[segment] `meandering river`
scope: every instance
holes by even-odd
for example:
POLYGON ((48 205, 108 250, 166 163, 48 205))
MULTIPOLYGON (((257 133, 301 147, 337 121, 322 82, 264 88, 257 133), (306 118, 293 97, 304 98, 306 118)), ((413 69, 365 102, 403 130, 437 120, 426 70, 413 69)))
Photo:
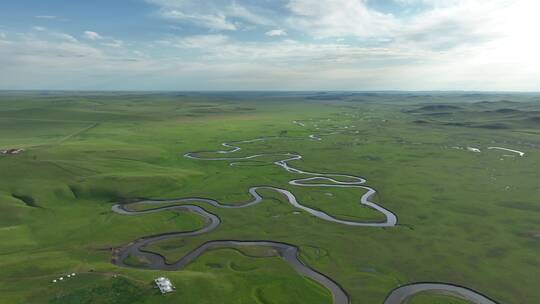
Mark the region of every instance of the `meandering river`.
MULTIPOLYGON (((208 161, 228 161, 232 164, 241 161, 254 159, 266 156, 280 157, 281 159, 272 163, 287 171, 308 177, 288 181, 288 185, 303 187, 325 187, 358 188, 366 191, 359 199, 359 203, 384 214, 385 220, 378 222, 346 221, 336 218, 322 211, 311 208, 302 204, 292 192, 281 188, 264 186, 251 187, 247 190, 252 197, 251 201, 240 203, 230 203, 224 204, 216 200, 196 197, 161 200, 147 200, 136 202, 137 204, 156 205, 157 207, 142 211, 130 211, 125 205, 117 204, 112 207, 112 211, 122 215, 136 216, 168 210, 180 210, 197 214, 205 219, 205 224, 203 228, 193 231, 173 232, 143 237, 125 246, 116 249, 112 262, 119 266, 173 271, 182 269, 207 251, 222 248, 234 248, 250 246, 261 246, 271 248, 289 264, 298 273, 311 279, 326 287, 332 294, 334 304, 347 304, 351 302, 349 295, 341 286, 329 277, 312 269, 299 258, 299 250, 295 245, 267 240, 248 241, 236 240, 215 240, 203 244, 172 264, 167 263, 165 258, 157 253, 146 251, 145 247, 160 241, 195 236, 211 232, 220 225, 221 221, 219 217, 201 207, 188 203, 204 203, 215 207, 231 209, 247 208, 262 202, 263 198, 257 191, 263 189, 275 191, 284 196, 289 204, 322 220, 349 226, 372 227, 392 227, 397 225, 398 221, 397 216, 389 210, 369 200, 378 192, 372 188, 365 185, 366 180, 358 176, 341 174, 308 172, 291 166, 290 162, 301 160, 302 155, 294 153, 276 153, 258 154, 240 157, 205 157, 201 155, 208 153, 223 155, 234 153, 241 150, 240 144, 244 144, 264 141, 269 138, 259 138, 255 139, 221 144, 229 150, 213 151, 201 151, 185 153, 185 158, 208 161), (136 266, 126 263, 126 259, 131 256, 139 257, 146 261, 146 265, 136 266), (177 205, 161 206, 166 203, 177 205)), ((495 304, 496 302, 481 294, 470 289, 452 284, 436 283, 417 283, 399 287, 391 292, 383 304, 403 304, 416 294, 429 292, 452 295, 469 301, 475 304, 495 304)), ((321 140, 320 136, 312 135, 311 139, 321 140)), ((294 122, 299 125, 304 126, 303 122, 294 122)))

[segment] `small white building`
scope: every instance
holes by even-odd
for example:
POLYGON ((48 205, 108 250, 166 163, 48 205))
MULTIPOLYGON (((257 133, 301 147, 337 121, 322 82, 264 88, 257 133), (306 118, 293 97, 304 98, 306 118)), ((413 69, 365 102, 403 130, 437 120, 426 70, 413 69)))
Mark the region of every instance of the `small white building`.
POLYGON ((157 286, 160 290, 162 294, 164 294, 172 292, 175 290, 175 287, 174 287, 169 279, 165 277, 160 277, 154 280, 157 286))

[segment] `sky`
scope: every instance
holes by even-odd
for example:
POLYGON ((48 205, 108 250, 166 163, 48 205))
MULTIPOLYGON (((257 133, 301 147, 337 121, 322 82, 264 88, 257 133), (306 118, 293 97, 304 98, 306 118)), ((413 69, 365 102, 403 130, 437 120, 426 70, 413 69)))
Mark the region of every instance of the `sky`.
POLYGON ((540 91, 540 1, 536 0, 113 0, 18 0, 0 2, 0 89, 100 90, 348 90, 359 91, 392 90, 536 91, 540 91))

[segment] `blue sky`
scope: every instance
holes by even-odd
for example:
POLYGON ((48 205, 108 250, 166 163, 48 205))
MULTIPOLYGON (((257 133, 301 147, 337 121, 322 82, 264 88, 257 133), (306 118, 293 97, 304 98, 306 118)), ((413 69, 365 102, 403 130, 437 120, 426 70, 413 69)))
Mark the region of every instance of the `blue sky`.
POLYGON ((220 0, 92 0, 19 0, 2 3, 0 11, 0 89, 137 90, 495 90, 540 91, 540 43, 536 33, 540 23, 537 13, 540 9, 540 1, 532 0, 220 0))

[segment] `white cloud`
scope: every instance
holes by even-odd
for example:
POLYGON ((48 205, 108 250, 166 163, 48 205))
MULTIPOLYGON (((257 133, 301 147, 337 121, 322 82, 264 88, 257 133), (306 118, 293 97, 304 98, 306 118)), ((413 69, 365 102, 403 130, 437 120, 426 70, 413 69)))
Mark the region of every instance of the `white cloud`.
MULTIPOLYGON (((466 0, 396 0, 404 6, 424 4, 422 11, 406 18, 378 12, 369 7, 369 2, 360 0, 289 0, 287 7, 291 13, 287 20, 289 27, 308 34, 315 38, 328 38, 355 37, 372 45, 383 45, 389 48, 403 48, 427 52, 431 56, 453 51, 462 52, 467 49, 471 54, 483 57, 487 56, 486 50, 492 56, 504 57, 512 53, 508 48, 514 49, 514 54, 525 53, 532 49, 537 49, 536 29, 540 28, 540 19, 533 13, 540 10, 540 2, 525 0, 492 0, 488 1, 466 0), (497 49, 489 50, 485 46, 497 44, 497 49)), ((525 62, 537 64, 539 60, 530 55, 525 62)))
POLYGON ((83 34, 83 35, 86 39, 93 40, 100 40, 104 38, 99 34, 97 32, 91 31, 85 31, 83 34))
POLYGON ((287 32, 285 30, 281 29, 275 29, 266 32, 265 35, 272 37, 277 36, 286 36, 287 34, 287 32))
MULTIPOLYGON (((77 42, 77 39, 71 35, 62 32, 52 31, 44 27, 39 26, 35 26, 31 29, 36 32, 37 32, 41 35, 43 35, 51 37, 57 39, 73 42, 77 42)), ((24 33, 23 36, 25 36, 24 33)))
POLYGON ((237 29, 236 25, 228 21, 226 16, 222 13, 208 14, 188 14, 183 12, 179 10, 167 10, 161 12, 161 16, 167 19, 176 21, 185 22, 191 22, 195 24, 215 30, 235 30, 237 29))
POLYGON ((154 60, 141 60, 132 57, 132 50, 122 49, 115 50, 111 54, 103 49, 77 41, 62 40, 58 41, 56 36, 44 33, 37 36, 32 33, 19 33, 11 43, 0 47, 0 88, 8 89, 21 89, 30 88, 53 89, 67 88, 74 89, 101 89, 108 88, 112 89, 122 87, 121 82, 129 82, 134 87, 144 83, 140 80, 148 78, 139 76, 146 73, 153 73, 160 74, 159 70, 167 69, 171 64, 154 60))
POLYGON ((539 90, 540 68, 540 40, 535 39, 540 20, 536 15, 540 8, 540 2, 525 0, 398 0, 403 7, 422 4, 422 11, 406 18, 375 11, 367 0, 287 0, 274 2, 287 5, 275 10, 254 7, 253 2, 220 0, 197 1, 189 0, 146 0, 158 5, 159 16, 198 27, 181 24, 182 28, 199 34, 185 37, 161 37, 159 43, 124 41, 89 31, 83 35, 88 40, 78 41, 70 34, 53 32, 39 26, 23 35, 9 33, 9 44, 0 33, 0 86, 6 88, 32 83, 47 87, 59 86, 79 88, 85 82, 94 88, 104 88, 108 85, 129 89, 337 89, 361 90, 365 89, 444 90, 453 89, 476 90, 539 90), (282 38, 274 40, 262 39, 261 35, 286 36, 287 32, 295 33, 294 37, 306 37, 298 41, 282 38), (248 25, 260 35, 243 34, 248 25), (234 31, 224 35, 215 31, 234 31))
POLYGON ((287 7, 293 15, 287 19, 290 27, 306 32, 316 37, 321 38, 347 36, 354 36, 366 38, 375 37, 388 36, 400 26, 396 19, 391 15, 385 14, 369 9, 365 2, 360 0, 320 0, 316 1, 306 0, 289 0, 287 7))
POLYGON ((257 25, 261 25, 272 26, 276 24, 272 18, 268 16, 269 12, 265 10, 266 15, 254 12, 253 10, 249 9, 245 6, 239 4, 239 3, 235 1, 227 7, 225 7, 225 11, 228 16, 235 17, 241 19, 246 22, 257 25))
POLYGON ((171 46, 178 48, 197 48, 201 49, 210 50, 213 48, 226 45, 228 41, 228 37, 224 35, 218 34, 216 35, 202 35, 190 36, 181 38, 177 38, 159 41, 161 44, 171 46))
POLYGON ((60 33, 52 32, 51 35, 62 40, 65 40, 71 42, 77 42, 77 39, 71 35, 64 33, 60 33))
POLYGON ((403 49, 390 49, 374 47, 361 47, 340 43, 308 43, 288 39, 277 42, 249 42, 233 40, 223 35, 200 35, 159 41, 163 47, 173 47, 181 49, 197 49, 189 52, 192 61, 204 62, 208 64, 218 64, 222 62, 235 63, 247 62, 272 66, 280 65, 289 67, 293 70, 302 66, 316 65, 320 66, 329 65, 353 64, 357 65, 388 61, 402 61, 419 55, 415 51, 403 49))
POLYGON ((83 33, 83 37, 88 40, 96 42, 99 41, 99 44, 106 47, 113 48, 120 48, 124 46, 124 41, 108 36, 104 36, 96 32, 92 31, 86 31, 83 33))
POLYGON ((34 18, 41 19, 46 19, 51 20, 59 18, 57 16, 49 15, 36 15, 38 16, 34 16, 34 18))
POLYGON ((217 31, 233 31, 248 25, 276 26, 272 11, 264 9, 248 1, 209 0, 205 1, 191 0, 144 0, 159 7, 159 16, 169 20, 193 24, 205 28, 217 31))
POLYGON ((107 42, 102 42, 101 45, 114 48, 120 48, 124 46, 124 42, 121 40, 111 39, 113 40, 111 40, 107 42))

